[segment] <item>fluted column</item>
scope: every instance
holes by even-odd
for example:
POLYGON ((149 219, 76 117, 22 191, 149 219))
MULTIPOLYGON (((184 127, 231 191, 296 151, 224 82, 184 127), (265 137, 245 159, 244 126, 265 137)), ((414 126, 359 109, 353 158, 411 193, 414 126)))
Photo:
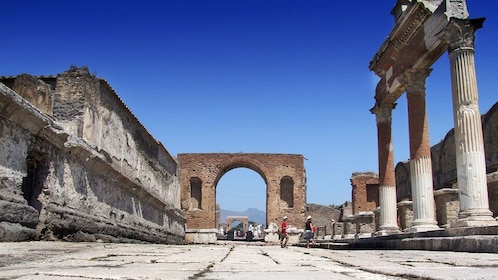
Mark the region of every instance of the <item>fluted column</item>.
POLYGON ((378 136, 378 152, 379 174, 379 205, 380 203, 379 231, 375 235, 384 235, 394 233, 398 233, 399 229, 397 223, 397 209, 396 196, 395 173, 394 158, 391 127, 392 119, 392 110, 396 106, 394 104, 389 108, 381 107, 375 108, 378 136))
POLYGON ((474 32, 481 27, 484 19, 469 20, 451 19, 446 29, 446 35, 449 42, 448 54, 449 53, 452 84, 452 92, 454 116, 454 123, 458 184, 460 204, 459 220, 451 227, 492 225, 497 223, 492 217, 492 213, 489 209, 488 192, 486 178, 486 171, 481 116, 478 105, 478 94, 476 74, 474 60, 474 32))
POLYGON ((413 222, 411 227, 407 232, 418 232, 439 229, 435 216, 435 206, 433 187, 431 156, 425 94, 425 81, 432 69, 410 69, 400 76, 400 80, 406 90, 408 105, 409 127, 410 151, 410 163, 411 185, 413 208, 413 222))

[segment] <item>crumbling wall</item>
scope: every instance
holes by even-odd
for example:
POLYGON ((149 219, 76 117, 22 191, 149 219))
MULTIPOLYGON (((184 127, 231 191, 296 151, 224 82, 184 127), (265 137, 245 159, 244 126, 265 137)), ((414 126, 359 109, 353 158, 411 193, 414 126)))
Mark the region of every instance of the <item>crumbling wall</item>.
MULTIPOLYGON (((328 235, 333 235, 333 225, 340 220, 341 211, 337 208, 330 207, 316 204, 307 204, 307 209, 306 214, 312 216, 313 225, 319 229, 319 236, 328 235)), ((305 221, 303 221, 301 227, 305 227, 304 226, 305 221)))
POLYGON ((485 148, 485 157, 488 176, 487 175, 488 187, 489 207, 495 217, 498 216, 498 101, 492 107, 482 118, 483 128, 483 136, 485 148))
POLYGON ((352 187, 352 198, 353 214, 358 214, 364 212, 373 211, 379 204, 379 179, 377 174, 373 172, 354 172, 350 180, 352 187))
POLYGON ((24 75, 20 76, 22 83, 8 79, 10 85, 15 88, 20 88, 24 98, 0 83, 0 183, 0 208, 9 210, 0 214, 0 240, 10 240, 20 232, 24 234, 21 239, 70 239, 76 235, 91 240, 97 236, 101 238, 127 240, 143 240, 151 242, 183 243, 185 234, 185 219, 180 209, 180 191, 177 173, 178 163, 161 144, 154 139, 126 107, 106 82, 89 74, 87 68, 72 68, 54 78, 50 77, 38 82, 24 75), (41 85, 48 85, 42 88, 44 96, 37 99, 35 90, 28 85, 41 85), (44 105, 50 98, 46 96, 47 89, 52 89, 53 110, 44 105), (28 100, 40 100, 33 104, 28 100), (41 104, 43 111, 35 106, 41 104), (14 87, 14 83, 24 87, 14 87))
POLYGON ((409 161, 407 162, 400 162, 396 165, 395 170, 396 186, 397 202, 403 201, 406 200, 411 200, 411 188, 410 167, 410 163, 409 161))
MULTIPOLYGON (((442 141, 431 147, 431 152, 434 190, 440 191, 436 200, 437 212, 437 218, 440 226, 445 225, 456 218, 455 212, 459 211, 458 197, 451 190, 458 190, 457 180, 456 157, 454 130, 450 129, 442 141)), ((498 212, 498 149, 498 103, 495 103, 489 111, 482 116, 483 136, 485 152, 486 168, 488 184, 488 189, 489 207, 495 217, 498 212)), ((407 188, 410 177, 409 162, 399 162, 396 167, 396 181, 398 202, 405 200, 411 201, 411 191, 407 188)))

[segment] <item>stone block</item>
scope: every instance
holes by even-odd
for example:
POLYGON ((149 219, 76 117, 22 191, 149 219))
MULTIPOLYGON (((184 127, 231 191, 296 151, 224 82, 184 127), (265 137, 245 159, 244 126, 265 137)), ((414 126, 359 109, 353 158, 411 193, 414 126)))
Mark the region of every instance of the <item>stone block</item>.
POLYGON ((0 241, 5 242, 17 242, 24 241, 33 240, 37 239, 36 231, 34 229, 22 226, 21 224, 15 223, 4 222, 0 222, 0 241))
POLYGON ((218 230, 216 229, 189 229, 185 231, 185 239, 187 244, 215 244, 217 241, 217 236, 218 230))
POLYGON ((26 204, 17 203, 0 200, 0 221, 22 224, 20 225, 34 229, 38 223, 38 219, 39 215, 38 211, 34 208, 26 204))

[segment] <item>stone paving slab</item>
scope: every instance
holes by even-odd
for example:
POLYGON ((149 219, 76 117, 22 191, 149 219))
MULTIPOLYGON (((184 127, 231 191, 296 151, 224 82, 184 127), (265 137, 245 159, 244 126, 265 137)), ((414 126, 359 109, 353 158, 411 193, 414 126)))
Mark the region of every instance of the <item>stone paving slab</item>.
POLYGON ((314 248, 267 246, 261 243, 236 242, 217 245, 183 245, 87 243, 47 242, 22 242, 20 243, 0 243, 0 280, 9 279, 43 279, 64 280, 93 279, 272 279, 452 279, 496 279, 498 274, 498 254, 488 253, 471 253, 442 251, 384 250, 330 250, 314 248))

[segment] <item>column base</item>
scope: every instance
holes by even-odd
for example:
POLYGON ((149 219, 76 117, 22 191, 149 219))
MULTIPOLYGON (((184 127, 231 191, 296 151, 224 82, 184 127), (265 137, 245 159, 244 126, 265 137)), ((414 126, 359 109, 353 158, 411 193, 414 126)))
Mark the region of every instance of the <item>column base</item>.
POLYGON ((492 212, 486 209, 477 209, 464 211, 459 214, 459 218, 455 222, 450 225, 451 228, 460 227, 472 227, 487 226, 491 226, 498 225, 498 221, 492 217, 492 212))
POLYGON ((419 221, 415 220, 412 224, 413 225, 404 232, 411 233, 413 233, 430 231, 441 230, 441 228, 437 225, 437 221, 419 221))
POLYGON ((372 234, 370 233, 359 233, 361 234, 357 234, 356 233, 355 238, 371 238, 372 236, 372 234))
POLYGON ((402 232, 397 228, 392 228, 390 229, 384 229, 374 232, 373 236, 383 236, 390 235, 399 234, 402 232))
POLYGON ((344 234, 343 236, 342 234, 342 239, 354 239, 356 235, 357 234, 344 234))
POLYGON ((399 234, 402 232, 396 227, 386 227, 382 228, 378 231, 373 234, 373 236, 385 236, 390 235, 399 234))

